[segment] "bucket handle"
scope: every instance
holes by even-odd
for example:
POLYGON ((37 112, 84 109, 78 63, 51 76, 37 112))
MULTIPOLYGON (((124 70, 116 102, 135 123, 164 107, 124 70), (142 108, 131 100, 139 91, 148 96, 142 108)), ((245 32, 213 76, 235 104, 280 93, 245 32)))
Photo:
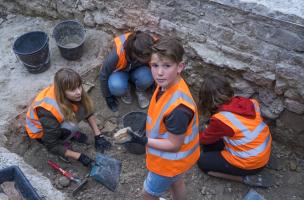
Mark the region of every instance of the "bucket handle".
MULTIPOLYGON (((21 62, 21 63, 33 68, 37 68, 37 66, 28 64, 19 59, 20 58, 16 55, 15 55, 18 61, 21 62)), ((37 65, 39 66, 40 65, 44 65, 48 63, 50 59, 50 52, 48 52, 48 56, 45 62, 41 64, 37 65)))

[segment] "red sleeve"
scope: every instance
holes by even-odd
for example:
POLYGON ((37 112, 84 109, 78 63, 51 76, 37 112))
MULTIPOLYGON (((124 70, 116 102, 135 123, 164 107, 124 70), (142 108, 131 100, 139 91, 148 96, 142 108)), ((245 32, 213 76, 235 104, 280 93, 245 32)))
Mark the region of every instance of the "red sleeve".
POLYGON ((233 129, 224 123, 217 119, 212 117, 208 126, 205 130, 201 131, 199 135, 200 137, 200 143, 203 144, 210 144, 214 143, 225 136, 231 137, 235 134, 234 133, 233 129))

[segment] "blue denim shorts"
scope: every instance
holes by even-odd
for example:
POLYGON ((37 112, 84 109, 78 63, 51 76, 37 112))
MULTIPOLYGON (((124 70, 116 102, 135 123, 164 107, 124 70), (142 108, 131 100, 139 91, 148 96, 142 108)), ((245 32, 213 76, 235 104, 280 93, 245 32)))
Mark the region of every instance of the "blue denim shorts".
POLYGON ((144 182, 144 190, 148 193, 153 196, 159 197, 162 193, 168 190, 172 184, 179 180, 182 176, 183 174, 178 175, 173 177, 167 177, 156 174, 152 172, 148 172, 148 174, 144 182))

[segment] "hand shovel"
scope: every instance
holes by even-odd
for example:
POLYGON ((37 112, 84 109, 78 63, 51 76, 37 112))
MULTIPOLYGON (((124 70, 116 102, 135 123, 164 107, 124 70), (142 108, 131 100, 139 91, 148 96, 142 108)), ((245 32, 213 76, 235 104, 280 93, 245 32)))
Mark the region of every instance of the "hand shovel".
POLYGON ((115 159, 110 157, 103 154, 97 154, 96 159, 95 165, 93 166, 91 170, 90 175, 93 179, 100 183, 112 191, 115 191, 119 182, 120 175, 121 171, 121 161, 115 159))

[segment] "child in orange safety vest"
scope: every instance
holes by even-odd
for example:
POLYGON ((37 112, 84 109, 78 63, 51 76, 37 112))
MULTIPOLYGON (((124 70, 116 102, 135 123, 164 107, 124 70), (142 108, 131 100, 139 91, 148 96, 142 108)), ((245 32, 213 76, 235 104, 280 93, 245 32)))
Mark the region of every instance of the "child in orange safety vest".
POLYGON ((150 101, 146 123, 146 137, 141 137, 133 136, 133 141, 146 146, 146 164, 149 172, 144 183, 144 199, 159 199, 162 193, 171 188, 173 199, 186 199, 186 193, 183 175, 198 161, 200 150, 199 146, 198 123, 198 115, 197 108, 189 89, 186 83, 180 75, 184 68, 183 57, 184 51, 183 47, 178 40, 171 38, 162 38, 153 46, 150 64, 153 77, 157 85, 157 87, 150 101))
POLYGON ((207 126, 204 130, 200 132, 200 142, 203 146, 198 165, 202 171, 209 175, 241 182, 255 186, 267 187, 271 185, 269 177, 265 176, 252 176, 259 172, 265 167, 269 160, 272 140, 269 128, 262 118, 258 102, 256 100, 238 96, 234 96, 234 92, 228 81, 224 77, 216 75, 210 75, 204 79, 199 92, 199 105, 200 111, 207 116, 211 117, 207 126))
POLYGON ((80 161, 85 166, 89 166, 93 160, 86 155, 82 153, 77 152, 70 149, 70 140, 74 140, 81 143, 85 143, 87 139, 86 134, 80 132, 76 123, 86 118, 95 135, 95 145, 96 149, 102 152, 111 146, 111 143, 106 140, 96 124, 96 119, 94 115, 92 102, 86 91, 83 90, 82 81, 80 75, 72 69, 67 68, 63 68, 56 72, 54 79, 54 83, 41 91, 35 98, 30 106, 26 115, 26 131, 31 139, 35 139, 44 145, 51 152, 57 154, 62 158, 65 159, 69 157, 80 161))
POLYGON ((99 77, 102 95, 105 99, 107 106, 114 112, 118 111, 118 104, 117 97, 120 97, 125 104, 132 104, 131 86, 129 82, 134 83, 136 97, 137 95, 138 103, 140 108, 146 108, 149 104, 149 100, 145 92, 149 87, 153 85, 153 80, 150 68, 149 68, 148 64, 151 54, 151 47, 156 39, 147 33, 139 31, 129 32, 121 35, 114 38, 114 46, 103 62, 99 77))

